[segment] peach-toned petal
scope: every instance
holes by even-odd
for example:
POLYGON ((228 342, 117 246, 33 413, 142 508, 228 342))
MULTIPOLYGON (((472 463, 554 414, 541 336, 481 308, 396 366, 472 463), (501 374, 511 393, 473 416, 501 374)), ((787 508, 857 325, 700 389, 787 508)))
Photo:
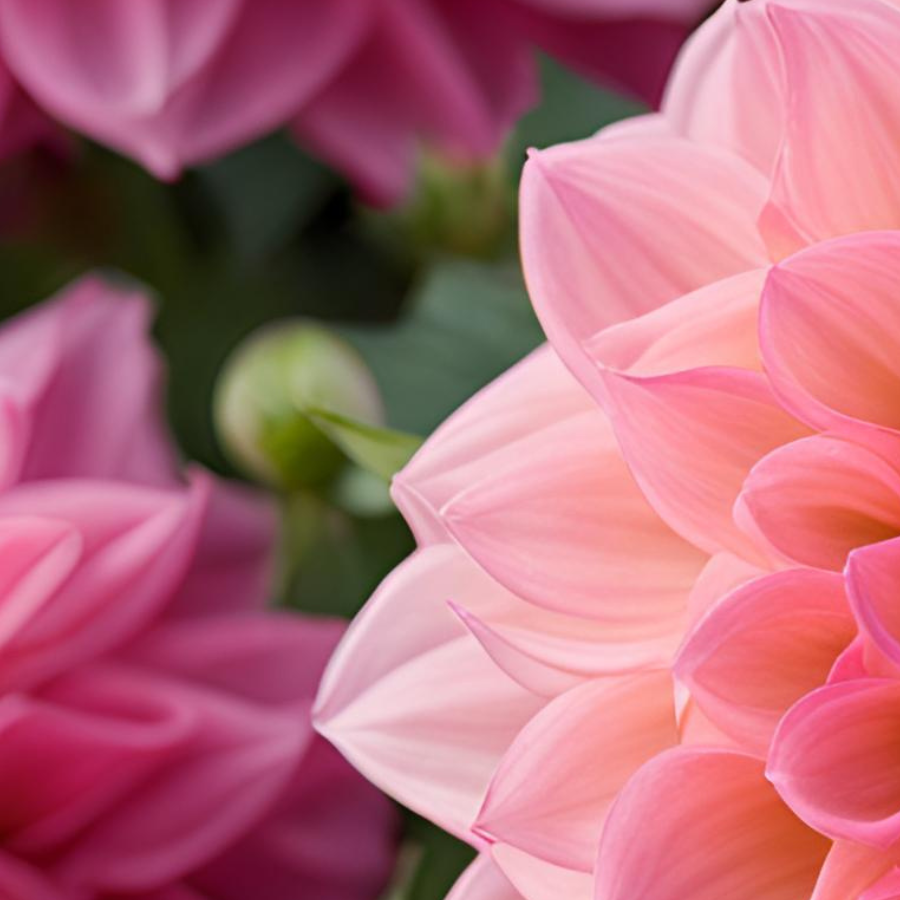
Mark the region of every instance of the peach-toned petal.
POLYGON ((806 429, 777 406, 763 377, 748 371, 707 368, 669 375, 644 378, 606 373, 611 419, 626 461, 649 501, 666 522, 682 536, 711 553, 727 549, 754 561, 758 555, 751 540, 739 530, 732 517, 732 506, 751 467, 768 451, 805 433, 806 429))
POLYGON ((515 734, 538 710, 544 702, 522 688, 494 664, 446 603, 456 597, 464 604, 469 591, 478 591, 485 577, 450 546, 435 546, 417 553, 386 580, 348 632, 325 673, 316 706, 316 726, 371 780, 409 806, 470 841, 477 842, 469 830, 480 807, 490 776, 515 734))
POLYGON ((896 285, 900 269, 900 233, 880 232, 853 236, 823 243, 797 254, 774 268, 765 286, 760 317, 760 339, 765 364, 778 397, 799 417, 817 429, 834 431, 893 453, 900 444, 900 416, 895 399, 900 387, 900 335, 896 326, 896 285))
POLYGON ((896 726, 900 713, 900 681, 884 679, 860 679, 826 686, 807 696, 791 709, 780 724, 769 755, 767 775, 794 811, 817 830, 836 838, 844 838, 886 848, 900 837, 900 769, 896 764, 900 748, 900 735, 896 726))
POLYGON ((678 749, 663 754, 642 768, 624 789, 608 817, 598 858, 595 900, 730 900, 797 900, 810 894, 829 843, 797 819, 765 780, 761 761, 729 751, 706 749, 678 749))
POLYGON ((894 539, 883 543, 855 550, 850 556, 846 571, 847 589, 851 604, 861 630, 867 641, 894 666, 900 665, 900 612, 897 600, 897 588, 900 583, 900 539, 894 539))
POLYGON ((811 900, 869 900, 861 896, 864 890, 875 882, 898 861, 895 854, 888 854, 883 851, 864 845, 843 841, 836 841, 825 860, 811 900))
POLYGON ((621 787, 644 762, 678 742, 672 681, 668 672, 661 671, 591 682, 571 690, 550 703, 521 732, 504 757, 492 781, 476 827, 486 838, 510 845, 560 867, 591 873, 606 814, 621 787))
POLYGON ((760 534, 779 552, 796 563, 825 569, 842 570, 850 550, 900 535, 900 473, 870 450, 841 439, 817 435, 778 448, 763 458, 750 472, 736 506, 738 521, 750 520, 752 533, 760 534))
POLYGON ((688 639, 677 660, 674 674, 689 687, 691 695, 714 724, 736 739, 747 750, 764 757, 779 719, 796 700, 824 683, 839 654, 853 640, 856 630, 839 574, 799 568, 762 577, 740 587, 713 607, 688 639))
POLYGON ((525 273, 533 303, 551 342, 583 383, 594 390, 598 377, 583 344, 606 326, 651 310, 709 282, 765 264, 766 257, 754 225, 764 186, 762 175, 736 157, 674 137, 621 137, 609 141, 599 137, 534 154, 526 166, 522 183, 521 210, 521 241, 525 273))

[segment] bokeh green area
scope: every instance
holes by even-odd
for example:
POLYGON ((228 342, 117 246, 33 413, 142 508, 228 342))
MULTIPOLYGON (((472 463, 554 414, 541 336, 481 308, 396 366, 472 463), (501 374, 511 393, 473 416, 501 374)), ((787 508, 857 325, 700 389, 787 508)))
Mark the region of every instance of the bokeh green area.
MULTIPOLYGON (((217 442, 212 419, 212 398, 217 375, 229 353, 258 326, 286 317, 311 317, 338 331, 359 350, 380 385, 390 427, 424 437, 466 399, 541 342, 542 336, 526 297, 516 251, 515 190, 526 148, 588 136, 604 124, 641 111, 634 103, 590 85, 548 61, 543 66, 543 104, 523 120, 494 166, 453 174, 431 159, 416 198, 407 208, 387 214, 364 209, 335 175, 301 153, 285 136, 275 135, 169 185, 157 182, 133 164, 97 147, 77 145, 68 161, 34 157, 0 174, 0 315, 5 317, 49 296, 73 278, 96 268, 143 283, 155 294, 158 310, 156 336, 169 363, 168 414, 184 455, 226 475, 238 476, 217 442)), ((412 548, 412 538, 397 513, 382 503, 367 509, 311 494, 280 498, 289 523, 284 544, 290 563, 279 600, 309 612, 351 616, 381 580, 412 548)), ((389 900, 436 900, 443 897, 470 856, 468 849, 411 815, 400 877, 389 900)))

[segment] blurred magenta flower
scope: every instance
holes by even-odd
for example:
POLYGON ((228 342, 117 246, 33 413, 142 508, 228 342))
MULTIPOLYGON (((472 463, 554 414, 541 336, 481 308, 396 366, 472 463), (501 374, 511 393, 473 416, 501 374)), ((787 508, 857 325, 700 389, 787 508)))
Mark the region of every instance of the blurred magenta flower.
POLYGON ((537 99, 533 47, 542 47, 593 76, 615 82, 654 103, 678 45, 709 4, 706 0, 363 0, 5 0, 0 0, 0 43, 8 65, 32 96, 58 120, 135 158, 161 178, 174 178, 186 166, 210 159, 293 120, 299 138, 345 172, 375 201, 388 202, 402 196, 410 181, 414 151, 421 141, 451 155, 482 157, 493 152, 514 122, 537 99))
POLYGON ((316 621, 265 610, 274 523, 271 509, 257 497, 196 470, 182 481, 159 417, 160 366, 147 338, 148 306, 143 297, 88 279, 0 329, 0 646, 0 778, 3 842, 0 854, 0 895, 18 900, 104 900, 123 896, 161 900, 286 900, 301 895, 332 900, 375 900, 391 869, 394 822, 390 806, 313 733, 308 715, 322 666, 343 628, 336 621, 316 621))
POLYGON ((882 0, 729 0, 691 42, 678 65, 661 113, 617 125, 594 138, 534 154, 525 171, 521 205, 523 261, 530 292, 550 342, 451 417, 396 480, 393 494, 419 540, 418 552, 389 577, 348 633, 325 676, 316 709, 320 728, 374 781, 480 850, 481 858, 456 886, 455 900, 873 900, 896 898, 900 884, 900 741, 900 245, 900 95, 895 91, 900 5, 882 0))

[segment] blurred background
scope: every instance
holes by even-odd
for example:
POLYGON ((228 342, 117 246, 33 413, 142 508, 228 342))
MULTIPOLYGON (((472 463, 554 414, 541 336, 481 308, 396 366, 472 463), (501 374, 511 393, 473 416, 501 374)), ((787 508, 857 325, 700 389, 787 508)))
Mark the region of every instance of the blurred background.
MULTIPOLYGON (((647 104, 590 80, 546 56, 539 56, 540 100, 516 122, 497 150, 466 161, 427 148, 418 154, 409 190, 378 205, 279 130, 212 161, 193 166, 174 182, 160 181, 137 163, 74 133, 57 130, 0 165, 0 311, 4 318, 48 296, 85 271, 97 269, 147 286, 157 301, 156 337, 169 364, 167 403, 171 424, 184 455, 224 475, 258 481, 277 496, 285 518, 278 602, 309 612, 352 617, 384 576, 414 547, 410 534, 388 499, 388 478, 451 411, 543 340, 522 283, 516 245, 516 191, 527 149, 585 137, 609 123, 647 111, 647 104), (322 408, 296 409, 285 385, 298 377, 315 381, 322 408), (264 337, 246 340, 265 325, 264 337)), ((473 854, 466 847, 410 815, 398 878, 388 900, 439 900, 473 854)))

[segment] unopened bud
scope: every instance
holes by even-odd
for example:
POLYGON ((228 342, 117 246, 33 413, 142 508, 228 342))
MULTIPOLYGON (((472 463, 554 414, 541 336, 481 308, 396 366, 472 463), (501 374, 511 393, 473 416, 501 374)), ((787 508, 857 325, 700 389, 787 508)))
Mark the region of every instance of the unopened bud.
POLYGON ((226 363, 218 383, 215 404, 216 427, 227 453, 247 474, 281 489, 291 490, 325 484, 337 474, 345 462, 344 454, 313 421, 315 412, 323 410, 375 425, 382 423, 383 413, 378 387, 360 355, 350 344, 322 327, 303 320, 288 320, 269 324, 242 343, 226 363))

